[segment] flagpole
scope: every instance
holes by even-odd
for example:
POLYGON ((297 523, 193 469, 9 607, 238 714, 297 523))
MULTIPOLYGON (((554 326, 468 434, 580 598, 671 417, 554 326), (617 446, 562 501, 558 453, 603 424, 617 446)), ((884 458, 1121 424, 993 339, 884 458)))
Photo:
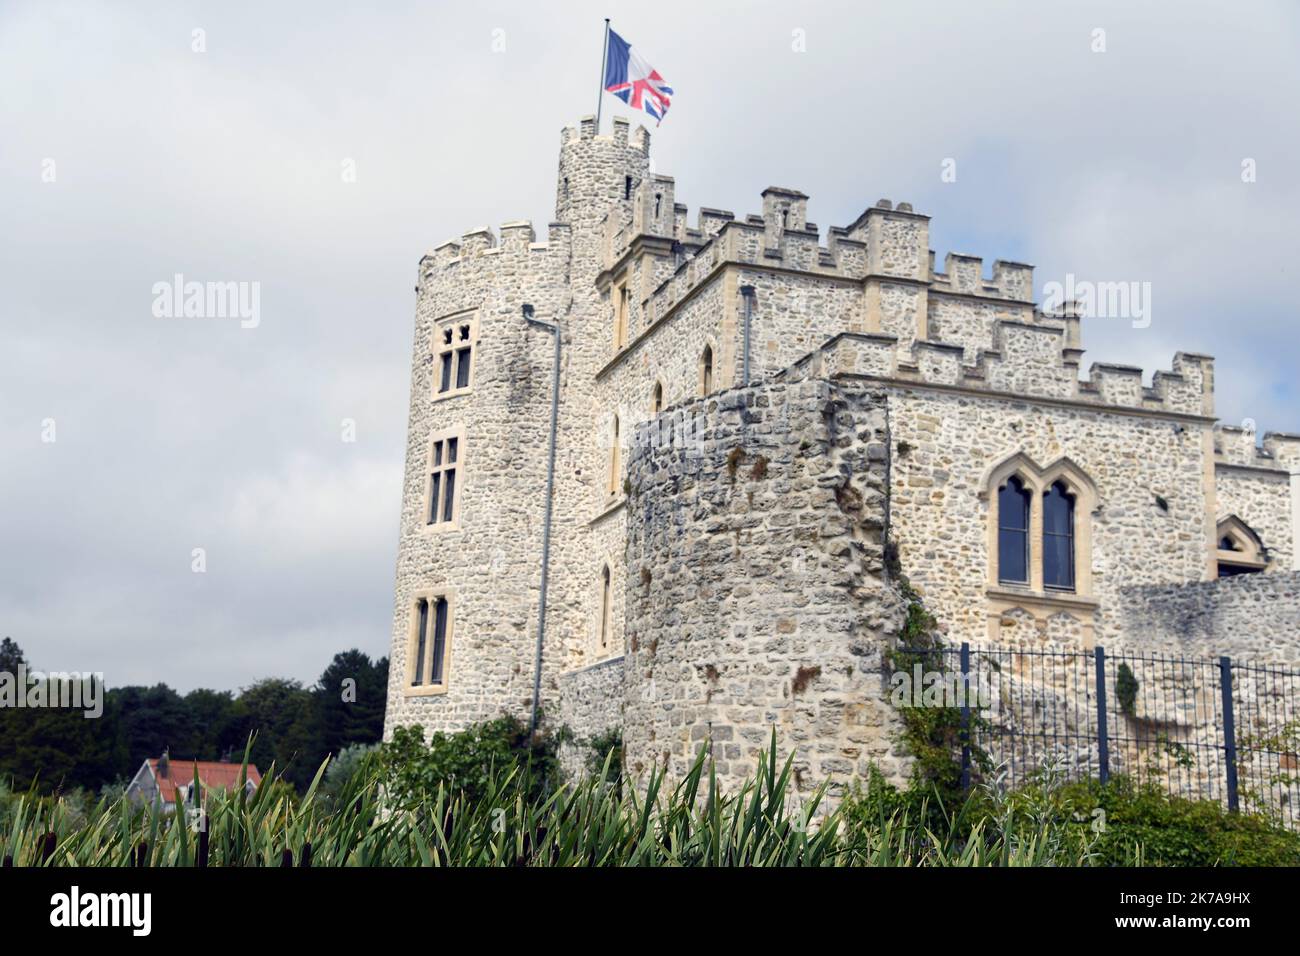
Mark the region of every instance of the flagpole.
POLYGON ((599 135, 600 130, 601 108, 603 100, 605 74, 607 65, 608 42, 610 26, 610 19, 605 17, 604 41, 602 49, 602 64, 601 68, 596 119, 596 134, 599 135))

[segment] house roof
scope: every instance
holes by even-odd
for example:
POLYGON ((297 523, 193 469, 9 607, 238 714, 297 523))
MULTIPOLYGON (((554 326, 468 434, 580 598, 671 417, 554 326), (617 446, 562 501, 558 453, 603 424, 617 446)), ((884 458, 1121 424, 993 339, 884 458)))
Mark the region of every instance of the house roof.
MULTIPOLYGON (((186 787, 192 784, 196 770, 202 789, 207 791, 235 789, 239 784, 242 764, 211 761, 198 761, 169 758, 166 776, 159 769, 159 758, 149 758, 146 762, 157 783, 164 802, 175 803, 179 801, 176 793, 177 787, 186 787)), ((247 764, 247 780, 255 786, 261 785, 261 774, 254 764, 247 764)))

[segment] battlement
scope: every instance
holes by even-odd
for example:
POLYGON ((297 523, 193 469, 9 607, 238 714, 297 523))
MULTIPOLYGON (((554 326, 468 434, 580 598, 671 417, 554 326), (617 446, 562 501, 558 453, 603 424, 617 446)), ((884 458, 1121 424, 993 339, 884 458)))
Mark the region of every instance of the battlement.
POLYGON ((531 220, 515 220, 501 224, 498 235, 488 225, 465 232, 458 240, 450 239, 438 245, 420 260, 421 275, 429 275, 434 271, 484 258, 499 257, 515 260, 524 257, 532 257, 540 262, 559 251, 567 256, 570 240, 570 227, 563 223, 549 223, 546 242, 538 242, 531 220))
POLYGON ((974 296, 1004 299, 1028 303, 1033 301, 1033 265, 999 259, 994 261, 991 279, 984 279, 983 258, 966 254, 950 252, 945 257, 944 269, 941 273, 934 270, 934 253, 930 250, 930 280, 935 291, 974 296))
POLYGON ((1212 415, 1212 394, 1205 393, 1212 379, 1212 358, 1177 352, 1171 371, 1157 371, 1150 387, 1142 385, 1142 368, 1094 362, 1086 379, 1079 379, 1076 350, 1064 346, 1064 328, 1010 321, 999 321, 995 327, 996 348, 981 351, 973 364, 965 363, 963 347, 943 342, 920 340, 905 348, 894 335, 848 332, 838 334, 776 377, 791 380, 861 376, 930 385, 1187 416, 1212 415))
POLYGON ((582 116, 577 125, 564 127, 561 132, 561 147, 582 140, 602 141, 619 146, 629 146, 649 156, 650 148, 650 133, 642 125, 629 133, 630 123, 626 118, 615 117, 612 122, 612 132, 608 135, 598 135, 595 115, 582 116))
POLYGON ((1300 471, 1300 435, 1275 432, 1266 433, 1257 445, 1255 431, 1251 428, 1228 425, 1215 425, 1215 461, 1219 465, 1269 469, 1287 473, 1300 471))

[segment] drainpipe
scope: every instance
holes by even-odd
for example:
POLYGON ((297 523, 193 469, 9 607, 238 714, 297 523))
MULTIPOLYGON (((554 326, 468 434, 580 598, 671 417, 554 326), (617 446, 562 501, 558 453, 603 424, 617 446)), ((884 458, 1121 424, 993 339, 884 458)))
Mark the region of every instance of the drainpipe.
POLYGON ((751 379, 751 328, 755 290, 752 285, 742 285, 739 290, 744 300, 742 385, 749 386, 751 379))
POLYGON ((535 320, 533 306, 525 303, 522 307, 523 317, 527 323, 550 332, 554 337, 554 348, 551 393, 550 429, 543 532, 542 559, 536 644, 534 666, 534 681, 530 725, 530 735, 536 732, 539 720, 539 703, 547 602, 550 547, 553 500, 561 358, 561 339, 558 324, 535 320))

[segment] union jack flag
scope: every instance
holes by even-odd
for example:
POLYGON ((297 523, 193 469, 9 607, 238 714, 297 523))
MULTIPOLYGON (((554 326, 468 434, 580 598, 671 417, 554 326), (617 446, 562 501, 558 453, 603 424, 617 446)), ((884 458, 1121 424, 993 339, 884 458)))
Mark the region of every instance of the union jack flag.
POLYGON ((634 109, 643 110, 661 123, 670 105, 670 97, 673 92, 662 76, 647 63, 632 46, 611 29, 608 33, 604 89, 618 97, 634 109))

